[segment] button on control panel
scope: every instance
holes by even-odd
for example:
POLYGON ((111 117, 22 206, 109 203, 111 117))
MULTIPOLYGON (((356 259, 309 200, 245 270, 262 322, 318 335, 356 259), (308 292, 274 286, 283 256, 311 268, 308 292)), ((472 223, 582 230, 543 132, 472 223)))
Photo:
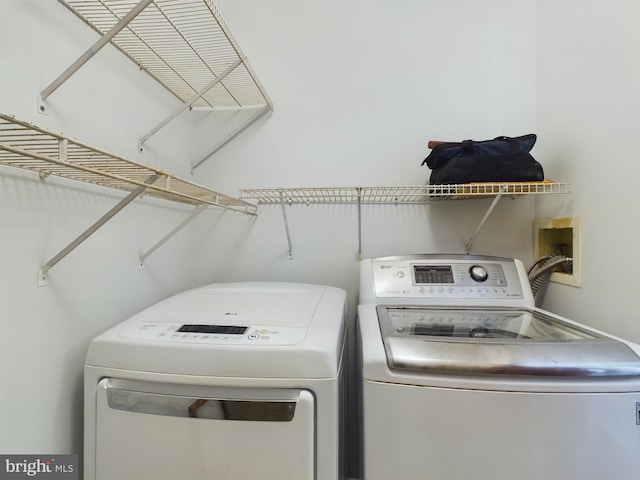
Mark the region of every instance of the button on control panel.
POLYGON ((246 345, 250 346, 263 345, 291 345, 299 343, 305 338, 307 327, 281 326, 233 326, 190 324, 184 324, 169 322, 162 322, 144 321, 133 325, 121 332, 120 337, 131 339, 194 344, 223 345, 246 345))

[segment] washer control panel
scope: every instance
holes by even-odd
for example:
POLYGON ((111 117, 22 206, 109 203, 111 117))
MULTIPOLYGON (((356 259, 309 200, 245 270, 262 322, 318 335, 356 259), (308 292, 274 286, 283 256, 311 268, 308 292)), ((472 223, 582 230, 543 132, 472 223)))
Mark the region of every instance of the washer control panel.
POLYGON ((515 299, 524 297, 516 266, 512 260, 489 257, 475 257, 467 256, 463 259, 451 259, 425 256, 425 258, 415 258, 391 257, 372 259, 373 277, 377 297, 418 298, 515 299))
POLYGON ((130 339, 199 344, 222 345, 291 345, 299 343, 303 340, 306 334, 307 328, 303 327, 257 325, 250 326, 219 324, 184 323, 143 321, 132 325, 121 332, 120 337, 130 339))

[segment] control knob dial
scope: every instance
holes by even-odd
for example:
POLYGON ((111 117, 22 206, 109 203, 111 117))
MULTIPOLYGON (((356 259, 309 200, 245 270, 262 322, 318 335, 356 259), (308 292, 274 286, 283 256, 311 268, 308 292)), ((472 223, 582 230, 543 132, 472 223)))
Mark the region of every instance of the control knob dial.
POLYGON ((478 265, 474 265, 469 269, 469 273, 472 279, 477 282, 482 282, 486 281, 488 277, 488 273, 486 269, 482 266, 478 265))

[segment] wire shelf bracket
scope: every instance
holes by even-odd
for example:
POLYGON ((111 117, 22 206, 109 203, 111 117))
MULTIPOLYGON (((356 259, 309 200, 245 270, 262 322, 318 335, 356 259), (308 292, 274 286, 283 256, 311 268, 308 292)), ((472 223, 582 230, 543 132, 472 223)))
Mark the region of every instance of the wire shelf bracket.
MULTIPOLYGON (((88 238, 134 200, 142 194, 148 188, 143 185, 138 187, 129 194, 91 226, 47 262, 39 269, 38 276, 38 286, 48 286, 48 281, 47 274, 55 265, 63 259, 88 238)), ((158 175, 153 175, 144 182, 150 184, 157 180, 158 175)))
POLYGON ((140 270, 144 270, 144 261, 157 250, 180 231, 188 224, 192 221, 206 209, 209 205, 200 205, 194 209, 192 213, 182 222, 166 235, 152 247, 145 252, 140 256, 139 265, 140 270))
POLYGON ((142 150, 142 145, 150 138, 185 110, 189 108, 200 98, 221 81, 239 65, 242 63, 242 59, 240 58, 235 62, 220 75, 215 78, 206 86, 185 102, 155 127, 148 132, 148 133, 141 137, 139 144, 139 150, 142 150))
POLYGON ((192 171, 193 171, 206 161, 224 146, 254 123, 264 115, 272 111, 271 105, 266 105, 260 108, 242 124, 231 132, 223 139, 218 143, 205 155, 198 160, 192 163, 192 171))
POLYGON ((293 260, 293 251, 292 244, 289 227, 288 219, 285 205, 283 192, 280 192, 280 203, 282 210, 284 225, 287 239, 288 247, 288 258, 293 260))
POLYGON ((41 92, 40 97, 43 102, 68 79, 86 63, 100 50, 116 36, 123 29, 143 10, 154 0, 142 0, 126 15, 120 20, 69 67, 41 92))
POLYGON ((292 247, 285 204, 351 204, 357 206, 358 250, 356 257, 359 261, 363 259, 362 218, 362 205, 423 205, 434 201, 482 198, 494 198, 465 248, 466 254, 470 252, 481 230, 502 197, 508 195, 514 197, 530 194, 569 194, 568 182, 554 182, 546 180, 542 182, 512 182, 436 185, 383 186, 349 187, 309 187, 249 189, 242 189, 240 199, 254 200, 260 205, 279 204, 282 208, 289 249, 289 258, 292 258, 292 247))
POLYGON ((504 194, 502 192, 497 194, 492 202, 486 212, 475 231, 472 237, 466 245, 465 249, 465 253, 469 254, 472 247, 480 232, 482 228, 493 211, 504 194))
POLYGON ((362 187, 356 188, 357 196, 357 210, 358 216, 357 214, 358 226, 358 251, 356 255, 356 260, 359 261, 363 260, 364 257, 362 251, 362 187))

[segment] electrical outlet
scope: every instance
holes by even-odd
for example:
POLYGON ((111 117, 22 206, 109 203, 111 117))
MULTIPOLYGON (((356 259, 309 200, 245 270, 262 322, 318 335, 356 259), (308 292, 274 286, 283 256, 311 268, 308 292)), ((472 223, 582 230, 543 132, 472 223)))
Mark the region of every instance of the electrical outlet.
POLYGON ((549 281, 577 287, 581 287, 581 217, 566 217, 568 218, 538 219, 534 221, 534 254, 536 259, 548 255, 561 254, 573 258, 573 263, 565 268, 561 267, 552 273, 549 281))

